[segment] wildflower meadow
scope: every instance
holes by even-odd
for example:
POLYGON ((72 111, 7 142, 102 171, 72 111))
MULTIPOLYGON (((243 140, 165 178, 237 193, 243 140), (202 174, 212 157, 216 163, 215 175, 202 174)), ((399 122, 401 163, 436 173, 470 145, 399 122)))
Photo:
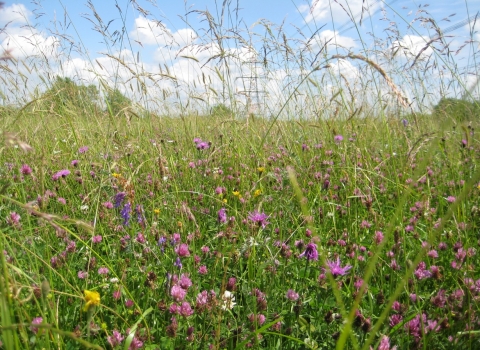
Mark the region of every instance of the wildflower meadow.
MULTIPOLYGON (((300 35, 304 39, 286 37, 282 26, 262 22, 262 34, 241 26, 232 1, 211 2, 219 11, 194 11, 200 22, 196 39, 177 46, 170 44, 158 48, 175 50, 177 57, 153 67, 125 54, 121 41, 135 40, 124 19, 113 24, 126 30, 114 32, 88 1, 88 17, 109 52, 86 68, 87 75, 68 74, 67 54, 72 47, 86 58, 88 54, 76 44, 89 33, 66 34, 76 22, 68 8, 53 35, 56 41, 22 56, 3 45, 0 63, 2 85, 0 113, 3 136, 0 151, 0 348, 5 349, 395 349, 480 349, 480 138, 480 112, 477 27, 479 6, 472 1, 461 4, 470 13, 463 25, 471 27, 471 34, 453 51, 453 32, 447 34, 431 9, 405 1, 414 10, 409 27, 399 27, 403 17, 394 15, 385 1, 379 16, 388 38, 375 33, 376 45, 351 48, 314 45, 314 35, 300 35), (412 54, 385 54, 408 34, 426 28, 431 32, 412 54), (184 78, 173 67, 181 55, 182 72, 197 72, 197 80, 184 78), (254 80, 248 64, 265 54, 254 80), (460 55, 470 62, 463 72, 456 60, 460 55), (236 79, 235 72, 249 79, 236 79)), ((156 12, 140 2, 110 5, 120 20, 128 7, 143 21, 151 21, 156 12)), ((351 25, 374 27, 366 18, 374 13, 361 9, 362 18, 351 15, 351 25)), ((159 38, 160 19, 155 27, 144 26, 159 38)), ((0 4, 0 16, 15 4, 0 4)), ((1 29, 0 34, 6 36, 14 22, 1 29)), ((31 22, 22 29, 37 30, 31 22)), ((369 34, 357 34, 365 41, 369 34)))

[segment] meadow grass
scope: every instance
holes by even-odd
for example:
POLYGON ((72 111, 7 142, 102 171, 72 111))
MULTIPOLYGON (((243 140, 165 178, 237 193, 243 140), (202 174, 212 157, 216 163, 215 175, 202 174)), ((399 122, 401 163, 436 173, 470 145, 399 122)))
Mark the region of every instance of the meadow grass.
MULTIPOLYGON (((384 61, 369 53, 310 52, 311 64, 305 64, 307 51, 295 56, 292 40, 271 34, 270 24, 262 23, 270 31, 262 41, 273 53, 269 64, 284 68, 289 83, 272 87, 281 91, 269 113, 252 113, 251 100, 234 97, 234 78, 225 70, 215 72, 222 84, 223 94, 214 81, 209 87, 223 102, 196 109, 191 101, 207 101, 192 87, 178 83, 176 92, 163 90, 163 99, 152 93, 141 67, 109 53, 120 66, 127 67, 146 105, 125 96, 131 87, 125 82, 120 91, 96 71, 99 91, 61 77, 44 85, 44 92, 33 91, 0 109, 4 142, 0 149, 1 247, 0 304, 0 339, 3 349, 187 349, 475 349, 480 347, 480 272, 478 263, 480 196, 478 101, 472 99, 476 85, 468 89, 448 56, 436 46, 431 60, 445 65, 464 100, 444 99, 433 111, 419 102, 437 82, 427 61, 411 56, 408 71, 393 58, 384 61), (334 59, 359 62, 360 81, 328 70, 334 59), (177 100, 170 108, 147 108, 164 106, 175 92, 177 100), (323 87, 333 83, 328 93, 323 87)), ((244 43, 256 35, 227 30, 204 12, 228 68, 226 44, 244 43)), ((11 79, 7 90, 19 92, 23 87, 13 79, 15 68, 28 63, 3 53, 1 67, 11 79)), ((434 45, 445 45, 440 31, 434 45)), ((163 78, 178 80, 171 72, 163 72, 163 78)), ((395 34, 396 25, 390 21, 389 30, 395 34)), ((48 68, 52 60, 42 62, 48 68)))
POLYGON ((2 148, 2 210, 4 216, 2 241, 2 340, 5 348, 80 347, 80 340, 98 348, 118 343, 119 348, 133 347, 131 341, 141 343, 147 348, 231 348, 249 346, 264 348, 333 348, 342 336, 345 346, 363 348, 377 344, 386 336, 399 348, 424 347, 475 347, 478 342, 478 296, 480 292, 477 263, 479 199, 475 126, 432 129, 416 128, 397 119, 381 122, 365 119, 329 125, 323 122, 278 121, 267 136, 268 121, 256 119, 247 126, 235 120, 209 117, 134 119, 128 128, 123 121, 101 124, 92 132, 89 119, 45 119, 36 125, 27 114, 8 127, 16 136, 34 149, 28 152, 13 146, 2 148), (99 304, 92 303, 83 290, 99 292, 99 304), (338 259, 340 270, 327 267, 338 259))

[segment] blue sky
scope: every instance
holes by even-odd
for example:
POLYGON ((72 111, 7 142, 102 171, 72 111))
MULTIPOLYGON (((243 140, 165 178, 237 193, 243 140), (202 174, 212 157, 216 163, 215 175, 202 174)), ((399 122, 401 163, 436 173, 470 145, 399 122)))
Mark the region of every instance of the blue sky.
MULTIPOLYGON (((207 9, 217 24, 221 21, 222 0, 183 1, 179 0, 136 1, 90 0, 96 12, 84 1, 5 1, 5 5, 0 12, 0 28, 9 24, 0 34, 0 46, 20 60, 38 54, 51 59, 48 63, 53 72, 87 81, 97 81, 104 70, 105 75, 116 73, 128 82, 128 70, 118 64, 112 56, 119 58, 135 70, 153 74, 163 74, 165 69, 178 78, 177 82, 167 81, 158 84, 157 88, 173 88, 180 81, 186 84, 200 83, 200 78, 205 69, 213 77, 218 61, 208 59, 220 52, 203 14, 207 9), (95 12, 105 26, 109 22, 107 40, 95 28, 98 24, 95 12)), ((458 23, 463 24, 448 33, 452 51, 456 50, 470 40, 480 41, 480 23, 461 23, 480 11, 480 0, 438 0, 431 3, 408 0, 379 1, 375 0, 290 0, 230 0, 223 17, 222 35, 232 35, 225 28, 234 28, 251 44, 251 48, 242 48, 238 41, 226 40, 225 45, 231 55, 246 61, 263 58, 263 43, 268 36, 266 27, 259 22, 271 24, 272 35, 276 36, 282 23, 282 35, 275 40, 279 54, 284 33, 294 54, 300 53, 309 43, 310 61, 324 45, 331 54, 353 52, 389 52, 399 48, 398 59, 413 60, 420 53, 419 59, 426 58, 434 52, 429 48, 420 52, 428 40, 436 35, 428 23, 422 22, 422 17, 432 17, 441 30, 450 29, 458 23), (398 30, 395 38, 387 40, 387 35, 394 33, 387 28, 398 30)), ((473 68, 476 64, 474 53, 479 42, 471 43, 465 46, 456 58, 459 67, 473 68)), ((360 74, 357 67, 348 61, 338 63, 336 67, 352 79, 360 74)), ((267 73, 282 80, 288 73, 289 67, 284 66, 267 73)), ((280 93, 281 85, 278 81, 266 87, 280 93)), ((237 68, 236 77, 246 73, 242 68, 237 68)), ((269 59, 273 62, 277 59, 273 53, 269 59)))

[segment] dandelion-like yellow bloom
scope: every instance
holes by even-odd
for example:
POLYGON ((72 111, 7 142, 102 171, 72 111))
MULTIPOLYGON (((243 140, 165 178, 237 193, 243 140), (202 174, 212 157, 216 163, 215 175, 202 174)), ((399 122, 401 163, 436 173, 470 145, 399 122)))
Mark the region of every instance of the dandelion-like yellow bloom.
POLYGON ((265 170, 265 168, 263 167, 258 167, 257 170, 259 173, 263 173, 265 170))
POLYGON ((257 197, 261 195, 262 191, 261 189, 258 189, 254 191, 254 197, 257 197))
POLYGON ((226 198, 221 201, 226 204, 228 202, 226 198))
POLYGON ((159 213, 160 215, 160 209, 156 208, 154 210, 154 214, 158 215, 159 213))
POLYGON ((114 173, 111 175, 115 178, 120 178, 121 176, 122 175, 118 173, 114 173))
POLYGON ((239 198, 241 197, 240 192, 236 190, 234 192, 233 190, 233 195, 239 198))
POLYGON ((84 290, 85 305, 83 309, 84 311, 88 311, 92 306, 95 306, 100 305, 100 295, 98 292, 94 291, 84 290))

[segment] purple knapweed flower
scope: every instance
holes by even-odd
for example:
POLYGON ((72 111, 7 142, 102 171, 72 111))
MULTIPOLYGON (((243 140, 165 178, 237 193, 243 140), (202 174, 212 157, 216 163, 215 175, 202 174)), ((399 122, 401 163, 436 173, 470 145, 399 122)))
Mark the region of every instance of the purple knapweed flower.
POLYGON ((344 139, 342 135, 335 135, 334 137, 334 141, 337 143, 341 142, 344 139))
POLYGON ((43 322, 43 318, 41 317, 37 317, 32 320, 32 327, 31 325, 30 330, 35 334, 37 334, 38 330, 38 327, 34 327, 35 325, 39 325, 43 322))
POLYGON ((390 339, 388 336, 384 335, 383 335, 381 339, 380 343, 377 349, 378 350, 396 350, 397 348, 397 346, 390 348, 390 339))
POLYGON ((17 227, 17 228, 20 227, 20 221, 21 217, 18 213, 14 212, 10 212, 9 216, 7 218, 7 222, 10 226, 17 227))
POLYGON ((78 151, 80 154, 83 154, 87 152, 89 148, 87 147, 89 146, 82 146, 84 147, 80 147, 78 151))
POLYGON ((26 164, 23 164, 21 168, 21 173, 24 175, 30 175, 32 173, 32 169, 26 164))
POLYGON ((178 285, 174 285, 171 289, 171 295, 174 300, 178 302, 183 301, 185 298, 187 292, 186 289, 185 289, 178 285))
POLYGON ((414 275, 420 280, 428 278, 430 278, 432 275, 430 271, 426 269, 426 265, 424 261, 420 262, 416 270, 415 269, 414 275))
POLYGON ((455 202, 456 198, 457 197, 451 196, 449 196, 445 199, 450 203, 451 203, 455 202))
POLYGON ((190 256, 189 248, 187 244, 183 243, 176 248, 175 247, 175 251, 179 257, 185 257, 190 256))
POLYGON ((121 333, 116 330, 113 330, 112 335, 107 337, 107 340, 110 345, 114 348, 119 345, 121 344, 124 339, 124 338, 121 334, 121 333))
POLYGON ((255 223, 259 226, 260 226, 264 229, 269 222, 266 220, 270 217, 267 214, 258 212, 256 209, 254 212, 249 213, 248 218, 251 221, 255 223))
POLYGON ((182 274, 178 283, 179 283, 180 287, 186 290, 190 287, 192 286, 192 282, 190 278, 184 274, 182 274))
POLYGON ((186 317, 191 316, 194 312, 192 308, 191 307, 190 303, 189 303, 185 301, 183 302, 182 303, 179 312, 182 316, 186 317))
POLYGON ((103 275, 107 275, 109 273, 109 269, 106 267, 102 267, 98 269, 98 274, 103 275))
POLYGON ((299 297, 299 294, 294 291, 295 290, 289 289, 286 294, 286 298, 292 301, 297 301, 299 297))
POLYGON ((303 253, 299 255, 299 259, 304 257, 308 260, 306 261, 314 260, 318 260, 318 254, 317 247, 315 243, 309 243, 303 253))
POLYGON ((59 171, 52 176, 52 179, 55 181, 59 179, 60 177, 64 178, 69 175, 70 175, 70 171, 68 169, 64 169, 59 171))
POLYGON ((346 274, 352 267, 351 265, 347 265, 343 267, 341 266, 340 259, 338 256, 336 261, 327 260, 326 264, 328 268, 328 270, 332 275, 333 277, 342 276, 346 274))

